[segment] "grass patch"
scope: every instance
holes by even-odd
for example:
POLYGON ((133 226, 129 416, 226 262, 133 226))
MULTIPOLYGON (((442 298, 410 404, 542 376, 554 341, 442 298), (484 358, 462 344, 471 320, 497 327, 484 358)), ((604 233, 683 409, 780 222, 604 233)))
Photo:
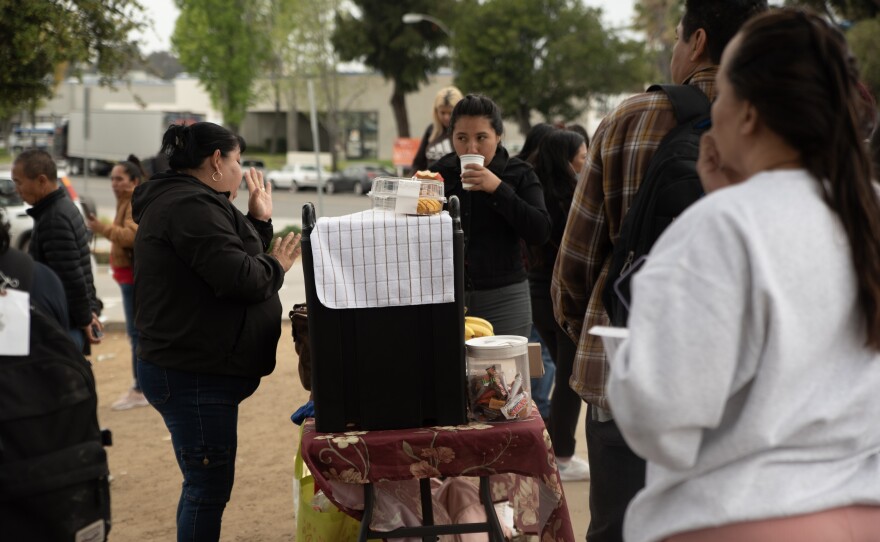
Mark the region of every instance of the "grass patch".
POLYGON ((273 233, 273 239, 267 251, 267 252, 271 251, 272 247, 276 241, 277 238, 283 238, 291 232, 300 234, 303 231, 299 225, 293 224, 273 233))

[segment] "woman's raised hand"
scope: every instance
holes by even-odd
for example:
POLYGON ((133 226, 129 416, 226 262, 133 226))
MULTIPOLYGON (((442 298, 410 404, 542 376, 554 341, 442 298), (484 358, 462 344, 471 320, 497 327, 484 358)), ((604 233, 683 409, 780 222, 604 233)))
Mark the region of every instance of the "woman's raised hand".
POLYGON ((718 151, 715 140, 710 131, 703 134, 700 141, 699 155, 697 163, 697 171, 704 189, 707 194, 717 190, 739 182, 744 179, 739 178, 732 170, 723 166, 721 162, 721 157, 718 151))
POLYGON ((244 174, 249 193, 248 202, 248 212, 255 218, 262 221, 268 221, 272 215, 272 200, 271 196, 272 190, 271 183, 264 181, 263 173, 251 166, 244 174))
POLYGON ((269 252, 269 254, 277 259, 284 269, 285 273, 291 268, 296 259, 300 256, 302 249, 300 242, 301 238, 301 234, 291 232, 283 238, 280 237, 276 238, 269 252))

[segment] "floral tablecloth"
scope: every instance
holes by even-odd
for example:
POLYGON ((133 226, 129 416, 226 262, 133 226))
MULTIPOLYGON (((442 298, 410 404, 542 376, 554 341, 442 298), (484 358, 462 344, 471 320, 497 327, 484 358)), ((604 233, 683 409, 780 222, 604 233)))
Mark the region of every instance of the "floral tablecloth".
POLYGON ((333 493, 350 484, 383 483, 429 478, 467 476, 472 477, 491 476, 492 497, 497 501, 509 500, 513 507, 515 525, 525 533, 541 534, 541 542, 568 542, 574 540, 569 514, 549 436, 536 410, 532 417, 521 421, 494 423, 473 423, 457 426, 442 426, 400 430, 370 431, 354 431, 342 433, 317 433, 312 419, 305 421, 301 445, 304 460, 315 478, 316 484, 332 500, 351 516, 360 517, 363 509, 347 501, 340 503, 333 493))

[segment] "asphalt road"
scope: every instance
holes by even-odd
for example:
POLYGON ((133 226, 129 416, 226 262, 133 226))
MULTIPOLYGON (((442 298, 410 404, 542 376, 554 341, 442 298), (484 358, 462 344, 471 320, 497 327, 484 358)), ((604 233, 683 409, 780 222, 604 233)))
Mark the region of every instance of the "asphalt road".
MULTIPOLYGON (((340 216, 365 210, 370 207, 370 199, 364 195, 355 195, 351 193, 324 195, 319 199, 319 194, 315 190, 294 192, 279 190, 273 192, 273 220, 276 232, 291 224, 301 224, 302 206, 308 202, 315 203, 317 216, 340 216)), ((124 329, 124 316, 119 288, 113 279, 108 265, 98 265, 95 276, 96 289, 105 306, 101 320, 112 329, 124 329)), ((115 214, 115 200, 108 177, 91 177, 73 176, 71 181, 78 193, 92 199, 97 207, 99 217, 111 219, 115 214)), ((286 276, 284 285, 280 292, 283 309, 282 320, 286 320, 288 311, 292 308, 293 304, 305 302, 304 284, 301 261, 297 261, 286 276)), ((247 189, 241 189, 234 203, 244 213, 247 209, 247 189)), ((109 241, 100 237, 94 240, 94 250, 100 252, 109 252, 109 241)))
MULTIPOLYGON (((292 192, 279 189, 273 192, 274 222, 283 227, 289 223, 300 223, 303 204, 311 201, 316 207, 317 216, 340 216, 368 209, 371 201, 366 195, 355 195, 351 193, 318 194, 315 190, 302 189, 301 191, 292 192)), ((98 208, 99 216, 112 217, 115 213, 115 199, 111 189, 109 177, 94 177, 72 176, 71 181, 78 193, 88 196, 93 199, 98 208)), ((244 213, 247 208, 247 189, 240 189, 234 203, 244 213)))

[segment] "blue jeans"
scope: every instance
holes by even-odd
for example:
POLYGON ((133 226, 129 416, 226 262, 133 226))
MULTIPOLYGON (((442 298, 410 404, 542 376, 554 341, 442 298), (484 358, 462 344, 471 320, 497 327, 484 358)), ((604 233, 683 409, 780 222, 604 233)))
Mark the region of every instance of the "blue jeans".
POLYGON ((138 331, 135 325, 134 302, 134 284, 124 284, 120 283, 119 285, 122 295, 122 299, 126 325, 126 329, 130 342, 132 354, 133 389, 141 391, 137 376, 137 357, 138 331))
POLYGON ((550 419, 551 401, 551 392, 553 388, 556 370, 556 366, 551 357, 550 352, 534 325, 528 340, 532 343, 538 343, 541 345, 542 359, 544 374, 540 377, 532 377, 530 382, 532 395, 541 416, 546 421, 550 419))
POLYGON ((138 378, 143 392, 151 404, 161 415, 171 434, 175 455, 184 479, 177 511, 177 542, 219 541, 222 515, 233 488, 237 442, 238 405, 255 391, 260 383, 258 378, 190 373, 161 367, 138 358, 138 378))

